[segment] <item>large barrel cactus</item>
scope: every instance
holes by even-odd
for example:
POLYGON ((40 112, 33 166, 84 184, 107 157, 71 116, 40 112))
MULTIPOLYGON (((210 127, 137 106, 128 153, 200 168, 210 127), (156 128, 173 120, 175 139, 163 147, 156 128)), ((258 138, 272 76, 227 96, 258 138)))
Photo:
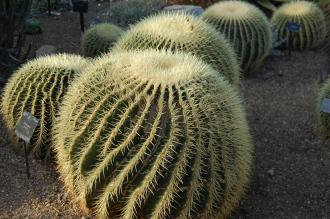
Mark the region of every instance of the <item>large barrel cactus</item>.
POLYGON ((165 49, 171 51, 179 51, 188 52, 199 57, 209 64, 234 85, 239 86, 239 65, 233 49, 227 40, 221 35, 219 35, 215 29, 201 20, 190 15, 179 13, 165 13, 163 14, 150 17, 140 22, 124 35, 118 42, 115 49, 126 50, 143 49, 165 49))
POLYGON ((95 57, 107 52, 110 50, 117 40, 123 33, 124 31, 120 28, 112 24, 108 23, 100 23, 102 24, 98 24, 91 28, 87 30, 85 34, 83 36, 81 46, 81 51, 84 56, 89 57, 95 57))
POLYGON ((329 112, 325 112, 321 109, 324 107, 322 107, 325 103, 325 106, 329 104, 323 102, 328 100, 325 99, 329 99, 330 101, 330 79, 328 79, 324 84, 321 89, 318 100, 317 107, 317 114, 316 112, 318 131, 319 129, 320 133, 328 137, 330 137, 330 114, 329 112))
POLYGON ((223 2, 217 3, 207 9, 203 15, 203 19, 214 26, 217 30, 225 35, 231 42, 240 58, 243 71, 247 74, 254 73, 259 67, 270 52, 272 45, 272 34, 271 27, 265 15, 256 7, 248 3, 240 1, 227 1, 223 2))
POLYGON ((284 39, 289 37, 288 23, 292 22, 300 24, 300 30, 296 33, 292 33, 293 41, 293 49, 298 50, 312 48, 320 44, 324 39, 326 35, 326 25, 324 15, 317 5, 311 2, 301 1, 296 1, 294 2, 288 3, 281 6, 274 14, 271 21, 274 26, 279 38, 284 39))
POLYGON ((29 150, 35 154, 37 158, 44 158, 49 156, 51 151, 50 147, 51 131, 54 118, 62 98, 66 91, 68 84, 73 78, 77 74, 87 65, 86 61, 79 56, 72 55, 60 54, 61 55, 46 56, 31 61, 21 67, 18 71, 14 73, 5 87, 2 100, 2 110, 3 118, 7 127, 9 136, 14 146, 18 146, 14 131, 16 126, 24 111, 30 112, 40 120, 39 124, 35 132, 29 145, 29 150))
POLYGON ((71 191, 84 207, 95 209, 97 218, 221 218, 227 216, 238 203, 248 183, 251 169, 251 155, 252 147, 249 133, 243 110, 235 89, 212 68, 196 57, 183 53, 172 54, 162 51, 152 51, 148 50, 113 53, 98 60, 86 72, 69 90, 63 102, 55 128, 55 147, 57 151, 59 170, 67 188, 71 191))

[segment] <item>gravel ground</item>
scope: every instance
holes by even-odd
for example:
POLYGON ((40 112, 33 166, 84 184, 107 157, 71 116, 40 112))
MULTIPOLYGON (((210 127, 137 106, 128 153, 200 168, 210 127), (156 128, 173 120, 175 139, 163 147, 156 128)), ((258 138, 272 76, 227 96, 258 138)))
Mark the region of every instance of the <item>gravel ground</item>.
MULTIPOLYGON (((330 57, 324 53, 324 49, 318 50, 295 53, 290 57, 284 55, 271 57, 267 60, 258 77, 242 80, 242 94, 255 145, 255 152, 254 173, 248 193, 232 218, 330 218, 330 143, 315 133, 315 106, 319 88, 320 74, 329 68, 330 57)), ((0 121, 0 188, 0 218, 80 218, 84 216, 63 189, 61 184, 57 179, 57 174, 52 164, 45 165, 30 158, 31 174, 31 179, 26 179, 24 157, 13 153, 6 139, 6 135, 0 121)), ((78 14, 68 12, 59 17, 41 18, 45 32, 41 35, 31 36, 27 39, 33 43, 33 50, 44 44, 56 45, 59 52, 79 52, 80 36, 78 14)), ((96 12, 98 8, 92 7, 92 11, 96 12)))

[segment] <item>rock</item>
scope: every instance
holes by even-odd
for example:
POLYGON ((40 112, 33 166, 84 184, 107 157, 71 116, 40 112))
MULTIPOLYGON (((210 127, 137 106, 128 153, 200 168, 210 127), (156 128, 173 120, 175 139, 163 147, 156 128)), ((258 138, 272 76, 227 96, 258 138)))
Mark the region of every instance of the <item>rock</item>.
POLYGON ((199 6, 187 5, 170 5, 172 6, 167 6, 162 9, 165 11, 169 11, 173 12, 180 11, 196 16, 200 16, 204 11, 204 9, 203 8, 199 6))
POLYGON ((268 170, 267 173, 271 176, 275 175, 274 174, 274 168, 272 168, 268 170))
POLYGON ((36 57, 39 57, 52 54, 56 53, 56 49, 57 50, 54 46, 50 45, 44 45, 40 47, 36 52, 36 57))

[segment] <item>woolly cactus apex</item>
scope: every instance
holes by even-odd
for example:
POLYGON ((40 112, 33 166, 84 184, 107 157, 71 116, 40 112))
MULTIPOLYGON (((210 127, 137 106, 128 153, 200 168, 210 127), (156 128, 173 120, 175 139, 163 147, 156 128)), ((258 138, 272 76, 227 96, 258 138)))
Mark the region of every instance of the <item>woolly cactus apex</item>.
POLYGON ((248 183, 251 169, 251 158, 252 146, 244 112, 235 89, 212 68, 197 58, 188 54, 148 50, 144 51, 115 52, 96 61, 67 93, 59 114, 54 130, 56 130, 55 139, 59 169, 66 186, 85 207, 94 209, 98 218, 219 218, 227 216, 238 203, 248 183))
POLYGON ((7 127, 9 135, 13 145, 17 147, 17 138, 14 132, 16 126, 24 111, 28 111, 40 120, 39 124, 35 132, 29 145, 29 150, 35 154, 37 158, 44 158, 49 156, 51 151, 49 144, 51 137, 51 130, 54 118, 62 98, 66 91, 68 84, 76 74, 80 72, 86 65, 86 61, 82 58, 78 56, 62 54, 60 55, 46 56, 31 61, 24 65, 16 72, 12 76, 5 87, 2 102, 2 109, 3 118, 7 127))
POLYGON ((217 30, 225 35, 232 43, 241 61, 242 70, 246 73, 252 73, 258 69, 271 50, 272 44, 272 33, 271 28, 266 16, 256 7, 248 3, 240 1, 228 1, 217 3, 207 9, 203 15, 203 19, 214 26, 217 30))
POLYGON ((82 40, 81 49, 82 54, 87 57, 95 57, 107 52, 111 49, 113 45, 121 35, 122 35, 123 31, 122 29, 112 24, 108 23, 102 23, 96 25, 88 30, 87 31, 84 35, 82 40))
POLYGON ((274 14, 271 20, 272 23, 275 27, 279 38, 282 39, 288 38, 288 33, 287 24, 292 21, 301 25, 299 32, 293 34, 293 49, 300 50, 314 47, 320 44, 324 39, 326 35, 326 28, 325 19, 323 13, 314 3, 310 2, 300 1, 296 1, 298 2, 293 2, 282 5, 274 14))
POLYGON ((239 65, 235 53, 227 40, 222 36, 218 34, 214 28, 201 20, 192 16, 181 13, 166 13, 159 15, 150 17, 140 22, 124 35, 118 42, 115 49, 126 50, 143 49, 165 49, 171 51, 177 51, 188 52, 199 57, 204 61, 209 64, 230 82, 236 86, 239 86, 239 65))
POLYGON ((326 81, 322 87, 319 96, 317 106, 317 111, 316 115, 317 119, 317 125, 320 132, 322 134, 328 137, 330 137, 330 114, 325 112, 321 112, 323 102, 325 98, 330 99, 330 79, 326 81))

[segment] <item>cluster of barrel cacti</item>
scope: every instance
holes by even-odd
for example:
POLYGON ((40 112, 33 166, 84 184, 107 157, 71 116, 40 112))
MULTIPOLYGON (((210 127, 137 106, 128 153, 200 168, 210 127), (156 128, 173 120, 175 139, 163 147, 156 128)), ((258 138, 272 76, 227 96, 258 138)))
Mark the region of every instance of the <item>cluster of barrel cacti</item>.
MULTIPOLYGON (((24 111, 28 111, 38 118, 40 122, 30 144, 31 150, 40 158, 46 158, 54 152, 61 178, 69 192, 76 198, 83 208, 92 209, 98 218, 227 218, 238 204, 248 184, 251 170, 253 148, 244 111, 239 94, 240 72, 249 73, 256 71, 271 51, 272 39, 270 23, 260 10, 246 2, 233 1, 218 3, 206 10, 204 15, 200 18, 182 13, 170 13, 153 16, 141 21, 126 32, 110 24, 100 24, 87 31, 82 40, 81 51, 84 56, 97 58, 89 61, 74 55, 57 55, 42 57, 27 63, 14 74, 5 88, 2 103, 2 113, 12 140, 17 143, 14 130, 24 111)), ((312 16, 303 16, 304 28, 295 44, 300 48, 313 46, 321 42, 324 34, 313 28, 317 24, 323 25, 324 21, 318 21, 312 16)), ((284 10, 280 8, 271 21, 284 25, 288 20, 280 16, 284 10)), ((311 4, 308 10, 314 13, 318 10, 311 4)), ((300 2, 288 4, 289 9, 292 4, 308 5, 300 2)), ((280 34, 286 31, 277 25, 280 34)), ((301 22, 296 15, 294 22, 301 22)), ((291 13, 303 13, 296 10, 291 13)))

